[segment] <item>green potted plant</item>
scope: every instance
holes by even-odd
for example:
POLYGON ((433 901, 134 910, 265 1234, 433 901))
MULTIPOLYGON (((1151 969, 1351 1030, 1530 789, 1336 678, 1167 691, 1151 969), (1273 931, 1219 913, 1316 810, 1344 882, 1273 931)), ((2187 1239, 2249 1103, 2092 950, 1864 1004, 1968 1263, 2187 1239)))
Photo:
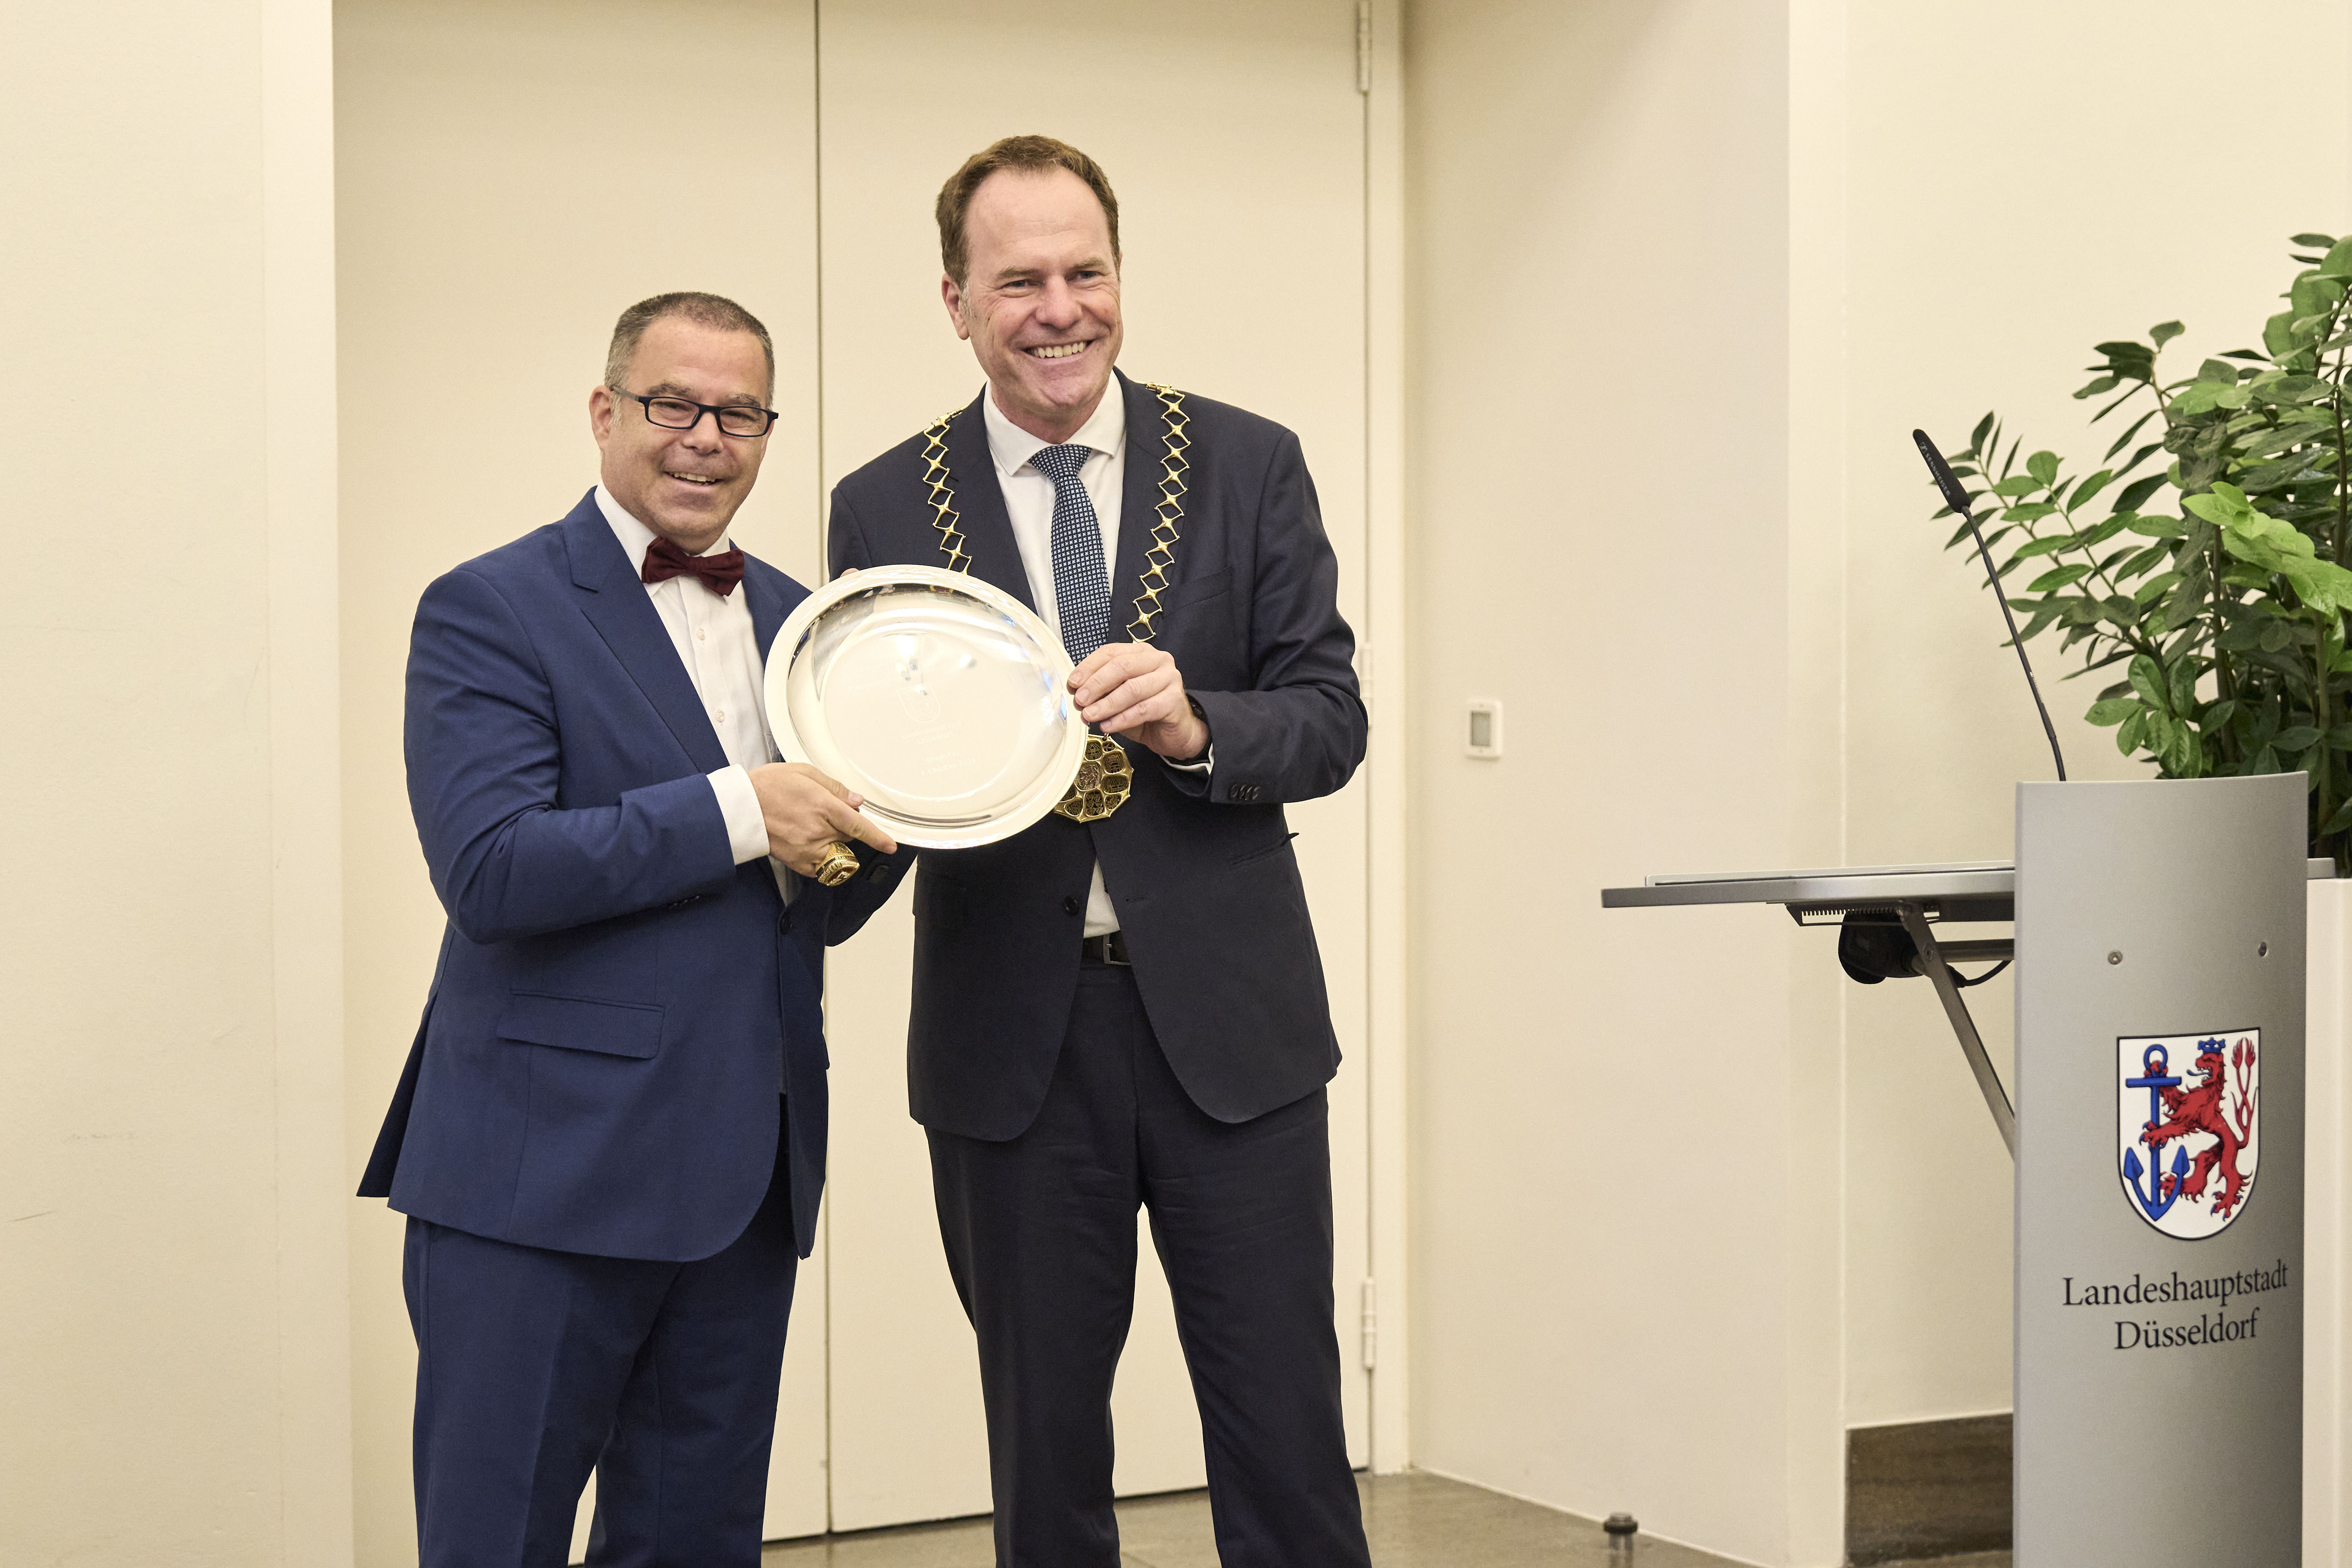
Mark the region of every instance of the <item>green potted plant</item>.
MULTIPOLYGON (((2105 342, 2079 399, 2108 398, 2090 421, 2127 420, 2095 471, 2073 476, 2053 451, 2030 453, 1988 413, 1962 450, 1948 454, 2009 580, 2023 640, 2057 629, 2063 651, 2082 649, 2078 675, 2106 668, 2122 674, 2087 710, 2090 722, 2115 729, 2119 751, 2152 761, 2164 779, 2304 772, 2310 781, 2309 851, 2352 875, 2352 655, 2347 655, 2347 610, 2352 610, 2352 237, 2295 235, 2297 276, 2263 332, 2263 345, 2205 360, 2191 375, 2164 380, 2158 359, 2183 326, 2175 321, 2152 327, 2147 341, 2105 342)), ((1946 548, 1969 543, 1964 525, 1946 548)))

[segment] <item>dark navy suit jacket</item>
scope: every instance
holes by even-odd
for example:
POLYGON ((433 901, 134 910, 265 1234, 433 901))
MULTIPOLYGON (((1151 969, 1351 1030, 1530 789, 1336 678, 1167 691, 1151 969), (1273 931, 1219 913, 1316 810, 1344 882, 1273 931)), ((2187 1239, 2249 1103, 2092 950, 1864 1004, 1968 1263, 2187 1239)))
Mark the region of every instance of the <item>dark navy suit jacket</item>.
MULTIPOLYGON (((416 613, 407 673, 405 749, 409 796, 430 874, 449 921, 425 1016, 359 1192, 412 1215, 499 1240, 600 1256, 685 1261, 713 1255, 735 1238, 757 1210, 776 1169, 777 1092, 785 1092, 793 1219, 801 1253, 809 1252, 824 1167, 827 1098, 820 1007, 824 945, 850 935, 885 896, 905 858, 873 856, 855 880, 833 890, 805 882, 787 911, 765 858, 738 867, 709 780, 729 761, 638 574, 590 492, 564 519, 460 566, 428 586, 416 613)), ((748 556, 742 585, 763 653, 805 589, 748 556)))
MULTIPOLYGON (((1176 1076, 1196 1105, 1223 1121, 1240 1122, 1297 1100, 1328 1080, 1339 1061, 1318 954, 1281 803, 1327 795, 1343 786, 1363 757, 1368 726, 1352 667, 1353 636, 1336 608, 1336 563, 1296 435, 1265 419, 1203 397, 1187 396, 1189 462, 1174 577, 1152 641, 1171 654, 1212 726, 1215 763, 1209 777, 1172 770, 1137 743, 1134 795, 1110 817, 1088 826, 1052 815, 1013 838, 977 849, 922 852, 915 895, 917 928, 909 1047, 910 1101, 914 1118, 939 1131, 993 1141, 1016 1137, 1035 1117, 1052 1077, 1075 994, 1091 867, 1099 858, 1152 1027, 1176 1076)), ((831 570, 891 563, 943 564, 917 436, 843 479, 834 492, 829 537, 831 570)), ((951 479, 972 573, 1034 605, 976 401, 956 416, 947 435, 951 479)), ((1126 640, 1161 479, 1165 416, 1156 394, 1119 375, 1128 430, 1113 605, 1113 639, 1126 640)))

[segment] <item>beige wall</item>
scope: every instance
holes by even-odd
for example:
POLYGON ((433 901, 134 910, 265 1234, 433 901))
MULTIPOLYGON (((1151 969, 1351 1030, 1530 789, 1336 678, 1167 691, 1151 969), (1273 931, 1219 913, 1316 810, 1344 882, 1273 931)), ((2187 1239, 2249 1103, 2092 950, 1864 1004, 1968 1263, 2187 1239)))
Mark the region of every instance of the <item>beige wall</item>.
MULTIPOLYGON (((1839 1429, 2009 1407, 2010 1165, 1931 999, 1916 987, 1845 985, 1825 934, 1792 933, 1776 912, 1599 914, 1593 889, 1658 870, 2006 857, 2013 783, 2050 768, 1990 603, 1932 524, 1910 426, 1954 443, 1994 404, 2041 444, 2092 459, 2105 447, 2070 396, 2093 342, 2184 318, 2183 361, 2258 339, 2292 231, 2352 227, 2347 10, 2342 4, 1923 6, 1883 0, 1549 6, 1489 0, 1416 7, 1408 44, 1415 649, 1416 1459, 1588 1511, 1630 1506, 1656 1526, 1764 1563, 1833 1561, 1839 1429), (1788 1501, 1723 1517, 1709 1436, 1742 1433, 1788 1501), (1455 729, 1468 696, 1507 699, 1512 754, 1498 764, 1463 760, 1455 729), (1507 879, 1462 847, 1465 817, 1514 836, 1507 879), (2220 82, 2263 84, 2224 135, 2200 96, 2220 82)), ((2074 777, 2137 776, 2078 715, 2093 695, 2052 646, 2039 652, 2074 777)), ((2000 981, 1971 996, 2006 1072, 2010 994, 2000 981)))
POLYGON ((1751 910, 1603 916, 1596 889, 1654 870, 1778 863, 1784 853, 1787 610, 1784 28, 1769 9, 1743 4, 1461 0, 1409 13, 1406 99, 1412 782, 1414 1461, 1595 1516, 1627 1508, 1651 1530, 1774 1562, 1786 1537, 1788 1335, 1835 1293, 1788 1264, 1801 1232, 1829 1220, 1791 1191, 1787 944, 1751 910), (1508 752, 1499 763, 1463 755, 1464 700, 1502 699, 1508 752))
POLYGON ((0 430, 17 588, 1 626, 8 813, 0 977, 11 1006, 0 1069, 0 1562, 320 1565, 349 1553, 335 777, 332 299, 327 12, 321 4, 219 3, 13 7, 0 26, 0 365, 14 410, 0 430))

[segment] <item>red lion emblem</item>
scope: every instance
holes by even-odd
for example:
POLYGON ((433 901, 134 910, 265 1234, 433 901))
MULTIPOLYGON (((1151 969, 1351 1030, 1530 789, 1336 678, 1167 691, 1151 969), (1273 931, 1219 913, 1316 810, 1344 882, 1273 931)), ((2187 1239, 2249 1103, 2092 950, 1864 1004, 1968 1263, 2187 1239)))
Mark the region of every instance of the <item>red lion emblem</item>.
POLYGON ((2231 1052, 2242 1114, 2233 1118, 2227 1098, 2222 1042, 2217 1038, 2200 1042, 2194 1069, 2204 1080, 2194 1088, 2164 1088, 2159 1089, 2168 1120, 2147 1123, 2141 1137, 2153 1152, 2172 1139, 2200 1133, 2211 1134, 2218 1142, 2195 1154, 2193 1166, 2184 1178, 2168 1174, 2162 1178, 2162 1192, 2169 1196, 2177 1187, 2189 1197, 2203 1199, 2211 1174, 2218 1167, 2222 1176, 2221 1191, 2213 1198, 2210 1213, 2228 1217, 2242 1201, 2245 1180, 2239 1168, 2239 1157, 2252 1131, 2257 1090, 2251 1080, 2255 1047, 2242 1038, 2231 1052))

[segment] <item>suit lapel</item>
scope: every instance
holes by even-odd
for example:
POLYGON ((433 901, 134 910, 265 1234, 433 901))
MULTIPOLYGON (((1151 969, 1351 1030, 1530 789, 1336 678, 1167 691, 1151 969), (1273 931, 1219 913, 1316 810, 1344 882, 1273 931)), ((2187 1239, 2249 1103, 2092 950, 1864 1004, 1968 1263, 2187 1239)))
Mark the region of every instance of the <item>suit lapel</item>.
MULTIPOLYGON (((1012 594, 1034 613, 1035 607, 1024 565, 1010 525, 979 399, 956 417, 949 431, 948 444, 955 498, 971 574, 1012 594)), ((936 543, 937 531, 929 527, 933 514, 927 503, 922 509, 926 527, 936 543)), ((935 551, 922 563, 944 565, 944 558, 935 551)), ((981 397, 990 395, 984 386, 981 397)))
POLYGON ((698 770, 708 773, 730 764, 683 664, 636 572, 596 505, 593 491, 563 521, 563 535, 583 611, 698 770))
POLYGON ((1110 578, 1113 592, 1111 641, 1132 641, 1131 625, 1144 570, 1144 558, 1149 547, 1165 444, 1164 417, 1155 395, 1115 371, 1118 390, 1126 401, 1126 430, 1120 516, 1117 534, 1117 559, 1110 578))
POLYGON ((747 569, 740 587, 752 617, 756 642, 763 665, 778 631, 798 599, 787 601, 788 578, 765 568, 765 564, 747 556, 747 569))

